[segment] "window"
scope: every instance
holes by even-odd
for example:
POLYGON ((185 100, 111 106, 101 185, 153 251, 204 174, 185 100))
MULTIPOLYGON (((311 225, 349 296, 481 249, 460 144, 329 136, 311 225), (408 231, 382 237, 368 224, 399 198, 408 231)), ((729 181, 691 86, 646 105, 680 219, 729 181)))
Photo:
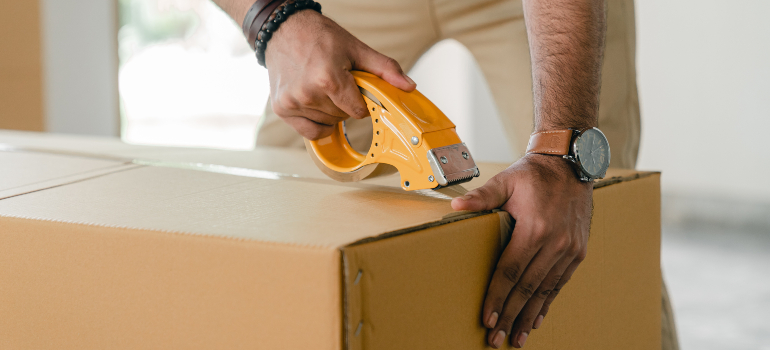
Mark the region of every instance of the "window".
POLYGON ((269 95, 268 72, 259 65, 243 37, 238 25, 210 0, 120 0, 119 58, 119 86, 121 104, 122 134, 125 141, 133 143, 165 145, 210 147, 229 149, 250 149, 254 145, 256 127, 269 95))

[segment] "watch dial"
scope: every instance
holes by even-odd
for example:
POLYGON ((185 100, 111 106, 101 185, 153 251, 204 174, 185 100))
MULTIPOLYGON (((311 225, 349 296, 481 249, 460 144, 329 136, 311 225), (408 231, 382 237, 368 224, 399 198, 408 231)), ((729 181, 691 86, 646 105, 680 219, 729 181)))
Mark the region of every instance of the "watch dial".
POLYGON ((610 157, 609 145, 607 139, 598 129, 593 128, 585 131, 580 135, 576 141, 576 150, 577 159, 583 170, 592 177, 600 176, 604 174, 609 165, 610 157))

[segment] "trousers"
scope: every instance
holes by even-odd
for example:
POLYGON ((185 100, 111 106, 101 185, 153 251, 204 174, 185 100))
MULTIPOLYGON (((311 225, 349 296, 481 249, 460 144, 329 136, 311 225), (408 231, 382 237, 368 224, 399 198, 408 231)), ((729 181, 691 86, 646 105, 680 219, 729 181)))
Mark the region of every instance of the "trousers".
MULTIPOLYGON (((323 0, 323 13, 374 49, 397 60, 405 71, 409 71, 423 54, 439 41, 446 39, 456 39, 469 50, 477 62, 491 90, 511 152, 517 158, 524 155, 533 126, 533 98, 530 54, 521 0, 323 0)), ((635 56, 635 24, 633 0, 607 0, 607 25, 599 109, 599 128, 607 135, 612 154, 611 167, 633 169, 636 164, 640 138, 640 115, 636 79, 635 56)), ((258 127, 257 145, 304 148, 304 139, 274 113, 268 103, 258 127)), ((678 343, 667 291, 662 283, 662 349, 678 350, 678 343)), ((349 119, 346 123, 346 135, 355 149, 367 149, 371 138, 371 123, 368 119, 362 120, 349 119)))

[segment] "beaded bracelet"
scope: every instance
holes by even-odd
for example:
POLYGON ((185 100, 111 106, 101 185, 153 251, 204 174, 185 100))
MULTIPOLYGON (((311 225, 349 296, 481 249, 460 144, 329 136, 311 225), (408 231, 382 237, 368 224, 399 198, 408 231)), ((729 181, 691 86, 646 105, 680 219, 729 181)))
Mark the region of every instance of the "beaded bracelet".
POLYGON ((312 0, 288 0, 277 7, 267 19, 261 27, 261 29, 258 33, 254 45, 258 62, 261 66, 265 67, 265 52, 267 43, 278 28, 291 15, 305 9, 310 9, 321 13, 321 4, 312 0))

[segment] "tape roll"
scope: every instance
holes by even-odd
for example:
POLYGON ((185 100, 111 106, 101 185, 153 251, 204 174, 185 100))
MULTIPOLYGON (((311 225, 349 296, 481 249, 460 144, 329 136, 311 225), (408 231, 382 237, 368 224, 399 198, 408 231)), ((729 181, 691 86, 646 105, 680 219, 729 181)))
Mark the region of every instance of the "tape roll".
POLYGON ((310 157, 316 165, 323 173, 331 178, 331 179, 342 182, 356 182, 365 179, 391 175, 397 173, 398 171, 395 167, 388 164, 381 163, 377 163, 365 165, 351 172, 337 172, 327 167, 318 157, 313 150, 309 140, 305 139, 304 141, 310 157))

